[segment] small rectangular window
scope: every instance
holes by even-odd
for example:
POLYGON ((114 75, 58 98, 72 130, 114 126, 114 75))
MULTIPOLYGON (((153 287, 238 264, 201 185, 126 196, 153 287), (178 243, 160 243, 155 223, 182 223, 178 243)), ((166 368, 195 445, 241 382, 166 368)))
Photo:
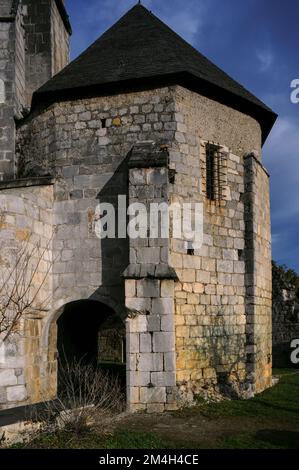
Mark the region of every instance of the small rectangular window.
POLYGON ((219 201, 223 199, 223 190, 226 183, 226 155, 221 151, 221 147, 207 142, 206 147, 206 171, 205 178, 206 196, 209 200, 214 201, 219 201))

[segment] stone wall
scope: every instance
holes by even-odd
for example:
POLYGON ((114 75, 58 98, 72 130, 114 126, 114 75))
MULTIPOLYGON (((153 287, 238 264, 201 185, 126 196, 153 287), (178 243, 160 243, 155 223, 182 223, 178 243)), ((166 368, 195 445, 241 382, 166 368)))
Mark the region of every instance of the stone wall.
POLYGON ((57 73, 69 62, 69 33, 67 32, 54 0, 45 0, 37 2, 36 0, 23 0, 23 4, 25 8, 25 14, 24 18, 26 37, 26 81, 27 103, 30 108, 32 94, 56 73, 57 73))
POLYGON ((129 264, 129 247, 127 238, 118 239, 100 240, 96 237, 94 229, 95 210, 99 202, 111 202, 116 208, 119 194, 127 196, 128 190, 128 154, 135 142, 152 139, 158 142, 165 143, 173 140, 174 132, 168 130, 169 123, 174 117, 174 113, 170 111, 172 91, 166 88, 157 92, 147 92, 61 103, 50 107, 47 111, 25 122, 18 131, 18 140, 19 158, 26 161, 21 164, 27 176, 29 168, 35 167, 36 171, 49 172, 56 177, 54 210, 57 229, 54 246, 56 263, 54 270, 54 304, 58 308, 64 303, 94 296, 103 301, 111 299, 118 304, 124 305, 124 285, 122 274, 129 264))
POLYGON ((36 402, 40 399, 41 361, 40 349, 42 321, 51 307, 52 279, 51 271, 52 265, 52 228, 53 186, 34 186, 35 182, 25 187, 8 188, 2 183, 0 187, 0 226, 1 230, 0 245, 0 259, 1 295, 2 300, 6 291, 11 294, 13 286, 17 286, 21 296, 14 297, 18 300, 23 297, 22 305, 31 305, 26 310, 16 331, 11 334, 4 344, 1 341, 0 370, 0 408, 12 407, 20 404, 36 402), (22 267, 22 276, 18 275, 18 266, 22 267))
MULTIPOLYGON (((128 238, 100 240, 96 237, 94 230, 96 207, 99 202, 111 202, 117 210, 118 195, 129 196, 128 180, 130 171, 128 167, 129 153, 135 143, 142 141, 155 141, 162 145, 173 141, 174 135, 173 126, 174 116, 173 89, 164 88, 160 90, 118 96, 88 99, 56 104, 40 114, 24 121, 18 130, 18 153, 23 171, 26 176, 33 170, 42 174, 50 172, 56 179, 54 190, 54 209, 53 222, 57 229, 53 242, 53 313, 69 302, 81 299, 91 299, 98 300, 114 308, 119 315, 127 316, 123 273, 130 263, 134 264, 135 256, 140 268, 145 264, 159 264, 161 256, 165 267, 168 253, 164 242, 149 241, 139 253, 134 245, 130 248, 128 238)), ((43 343, 44 354, 50 353, 49 361, 54 369, 56 344, 55 313, 44 322, 43 343)), ((161 190, 168 177, 165 168, 160 176, 156 170, 146 169, 150 190, 156 192, 157 202, 168 195, 161 190), (159 180, 162 184, 159 189, 159 180)), ((146 374, 149 378, 147 383, 142 382, 144 390, 150 383, 150 372, 156 373, 159 384, 164 371, 162 342, 164 332, 161 338, 157 335, 160 350, 155 354, 160 355, 160 368, 147 364, 146 374)), ((168 299, 159 302, 154 298, 157 305, 151 324, 156 326, 148 326, 146 342, 155 328, 162 333, 159 315, 165 314, 159 310, 168 299)), ((128 328, 132 333, 139 333, 136 324, 143 320, 132 319, 128 328)), ((140 195, 132 185, 131 198, 139 199, 140 195)), ((151 404, 164 405, 164 401, 156 403, 153 397, 151 404)), ((128 297, 127 308, 133 308, 131 301, 128 297)), ((136 355, 136 346, 132 345, 132 354, 136 355)), ((139 375, 132 370, 131 379, 139 375)), ((135 404, 134 397, 130 394, 130 401, 135 404)), ((131 354, 129 341, 126 351, 131 354)), ((168 316, 163 319, 169 319, 171 312, 167 310, 168 316)), ((164 352, 175 354, 172 349, 164 352)), ((145 401, 144 396, 141 404, 145 407, 145 401)), ((148 277, 145 271, 141 278, 148 277)), ((140 371, 144 372, 140 361, 140 371)), ((166 396, 166 386, 162 396, 166 396)), ((173 331, 168 332, 173 336, 173 331)))
MULTIPOLYGON (((150 412, 161 412, 165 410, 172 410, 176 408, 175 395, 176 376, 175 371, 175 336, 174 313, 174 281, 176 277, 174 271, 169 268, 169 238, 162 238, 161 223, 156 224, 160 229, 158 233, 159 238, 153 238, 148 228, 143 238, 130 238, 130 265, 125 272, 126 284, 126 305, 130 313, 127 322, 127 396, 131 411, 146 410, 150 412)), ((142 203, 146 209, 148 222, 150 222, 150 209, 155 204, 168 203, 169 174, 168 169, 168 151, 156 145, 147 143, 136 145, 133 150, 129 162, 129 204, 142 203)), ((166 123, 167 128, 171 125, 166 123)))
POLYGON ((273 278, 272 293, 273 297, 272 316, 273 330, 272 334, 273 356, 273 367, 286 367, 290 366, 290 358, 292 350, 290 347, 292 340, 299 338, 299 303, 298 280, 298 275, 292 270, 287 269, 285 266, 280 266, 273 262, 272 269, 273 278))
POLYGON ((15 161, 15 120, 21 119, 27 113, 31 106, 32 93, 36 90, 56 73, 66 66, 69 60, 69 34, 54 0, 23 0, 17 3, 10 0, 2 0, 0 8, 0 180, 14 178, 16 174, 15 161))
POLYGON ((52 61, 52 65, 51 76, 55 75, 65 67, 69 62, 69 33, 66 29, 62 18, 60 14, 55 1, 51 1, 51 41, 52 61))
POLYGON ((247 344, 247 369, 254 393, 258 393, 271 386, 272 380, 272 286, 271 243, 270 208, 269 185, 269 175, 255 154, 251 153, 245 157, 245 207, 246 239, 245 253, 246 265, 246 312, 247 320, 246 324, 247 344))
POLYGON ((14 154, 15 132, 14 116, 15 112, 15 96, 14 92, 15 70, 15 64, 16 28, 14 20, 12 18, 12 0, 5 0, 1 2, 0 11, 0 15, 2 19, 0 23, 0 84, 2 91, 0 95, 0 181, 5 176, 9 178, 14 176, 14 154))
MULTIPOLYGON (((127 380, 128 400, 131 410, 159 411, 176 408, 178 402, 193 402, 195 395, 219 392, 245 396, 268 387, 271 379, 269 348, 270 325, 268 311, 271 301, 269 265, 270 254, 268 190, 266 174, 256 157, 244 160, 244 155, 256 150, 260 159, 261 131, 257 122, 252 118, 177 86, 150 91, 56 103, 23 121, 18 128, 18 167, 20 176, 49 173, 55 178, 53 210, 53 224, 56 228, 53 240, 53 283, 52 310, 42 323, 42 331, 36 329, 36 335, 42 337, 42 388, 55 383, 56 321, 60 307, 78 299, 94 299, 109 305, 122 317, 127 317, 127 380), (141 240, 123 238, 100 240, 95 236, 96 210, 97 202, 112 202, 118 215, 118 195, 127 196, 125 211, 128 203, 142 202, 148 207, 150 203, 199 202, 204 206, 204 245, 189 252, 185 239, 152 239, 148 236, 141 240), (205 144, 209 141, 219 144, 226 156, 226 179, 222 201, 210 201, 205 197, 203 164, 205 160, 205 144), (254 165, 254 171, 243 172, 248 161, 254 165)), ((34 388, 38 395, 39 385, 35 383, 34 388)))
MULTIPOLYGON (((248 234, 245 226, 244 203, 244 155, 251 149, 257 149, 261 154, 261 131, 258 123, 251 118, 220 104, 178 87, 176 95, 176 125, 175 144, 170 152, 170 164, 176 171, 175 184, 171 190, 171 202, 184 201, 202 202, 204 206, 204 242, 201 249, 195 249, 193 256, 187 254, 187 247, 184 240, 172 240, 170 263, 175 269, 179 279, 175 289, 176 330, 177 382, 184 398, 191 401, 196 394, 206 394, 205 389, 220 391, 235 396, 250 393, 251 388, 246 366, 248 360, 247 333, 247 318, 245 280, 245 245, 248 234), (210 201, 205 197, 202 167, 205 157, 205 145, 208 141, 220 145, 226 156, 226 184, 221 202, 210 201)), ((258 278, 254 280, 254 284, 266 282, 268 288, 270 252, 265 250, 264 255, 266 263, 258 278)), ((259 330, 260 337, 266 340, 265 350, 268 354, 267 343, 271 329, 269 323, 265 323, 259 330)), ((269 194, 265 184, 261 189, 261 199, 268 208, 269 194)), ((257 229, 261 231, 261 222, 268 234, 270 227, 268 212, 264 222, 257 220, 257 229)), ((248 259, 252 262, 253 252, 247 252, 248 259)), ((270 386, 267 368, 267 382, 264 387, 270 386)), ((269 248, 269 238, 265 247, 269 248)))

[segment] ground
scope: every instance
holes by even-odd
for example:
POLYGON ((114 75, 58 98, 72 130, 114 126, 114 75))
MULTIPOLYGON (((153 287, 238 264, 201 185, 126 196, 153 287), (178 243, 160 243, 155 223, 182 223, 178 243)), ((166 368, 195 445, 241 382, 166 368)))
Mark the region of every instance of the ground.
POLYGON ((32 443, 29 447, 38 448, 87 448, 110 449, 212 449, 221 448, 260 449, 299 449, 299 371, 289 370, 274 371, 280 378, 279 384, 248 401, 227 401, 208 405, 200 404, 196 407, 176 412, 157 415, 136 414, 124 417, 117 425, 115 431, 108 436, 103 437, 93 432, 88 432, 77 437, 65 432, 54 435, 46 435, 32 443))

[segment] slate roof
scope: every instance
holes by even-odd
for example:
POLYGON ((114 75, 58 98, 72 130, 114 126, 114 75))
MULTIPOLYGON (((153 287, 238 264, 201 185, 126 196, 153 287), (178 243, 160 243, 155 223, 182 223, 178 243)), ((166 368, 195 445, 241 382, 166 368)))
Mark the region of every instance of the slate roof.
POLYGON ((196 50, 143 6, 139 4, 131 9, 84 52, 37 91, 34 96, 34 102, 46 97, 53 100, 79 97, 79 93, 83 91, 91 93, 112 93, 146 87, 162 85, 180 84, 232 107, 252 116, 260 122, 262 129, 264 142, 278 116, 257 98, 196 50))

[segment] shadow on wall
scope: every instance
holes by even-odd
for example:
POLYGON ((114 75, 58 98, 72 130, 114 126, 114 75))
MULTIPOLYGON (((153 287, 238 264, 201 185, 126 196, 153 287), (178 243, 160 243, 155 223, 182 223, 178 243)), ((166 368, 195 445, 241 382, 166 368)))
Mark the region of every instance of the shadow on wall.
MULTIPOLYGON (((129 153, 127 156, 116 170, 111 178, 97 195, 98 204, 110 203, 114 208, 115 212, 115 238, 106 238, 101 240, 102 270, 102 276, 101 285, 98 290, 89 298, 95 300, 102 300, 106 298, 118 305, 122 306, 120 314, 123 320, 126 316, 125 303, 125 286, 123 277, 123 273, 129 264, 129 240, 126 232, 124 238, 118 238, 119 227, 118 222, 119 213, 118 208, 118 196, 125 196, 128 202, 128 162, 130 155, 129 153)), ((128 222, 128 218, 126 214, 126 227, 128 222)), ((126 203, 125 212, 127 212, 127 202, 126 203)))
MULTIPOLYGON (((62 307, 62 312, 57 321, 58 378, 58 391, 59 389, 59 370, 62 369, 61 364, 74 361, 101 367, 109 372, 119 376, 123 385, 125 385, 125 320, 126 316, 124 279, 122 275, 129 263, 129 241, 126 234, 126 238, 107 238, 101 240, 101 275, 99 275, 98 287, 88 299, 72 302, 62 307), (115 354, 111 350, 114 344, 115 354)), ((115 209, 116 227, 116 236, 118 232, 118 195, 124 195, 128 198, 128 160, 131 154, 128 154, 96 197, 99 203, 111 203, 115 209)), ((94 237, 94 216, 89 217, 89 236, 94 237)), ((53 331, 54 336, 52 341, 56 341, 56 335, 53 331)), ((53 344, 54 351, 57 349, 53 344)))

